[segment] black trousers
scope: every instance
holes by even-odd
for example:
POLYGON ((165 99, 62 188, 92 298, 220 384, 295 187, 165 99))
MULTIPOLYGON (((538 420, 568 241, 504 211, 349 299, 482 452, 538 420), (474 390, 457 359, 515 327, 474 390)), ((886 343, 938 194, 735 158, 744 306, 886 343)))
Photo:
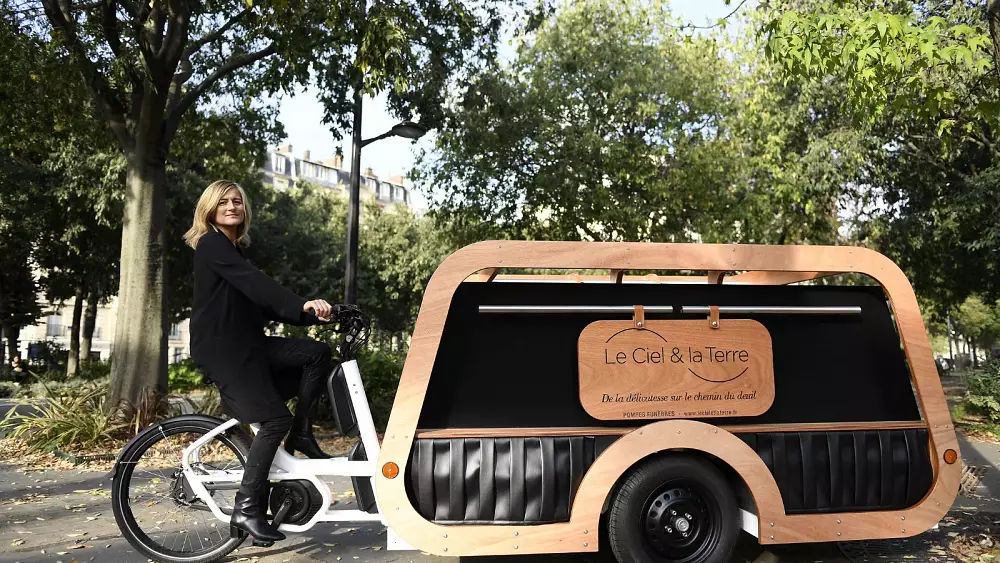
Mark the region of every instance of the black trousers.
POLYGON ((332 355, 329 345, 307 338, 267 337, 266 347, 269 364, 276 389, 284 402, 298 396, 294 418, 290 412, 283 415, 260 422, 260 429, 253 439, 241 483, 240 492, 246 495, 253 495, 259 492, 265 482, 275 454, 284 436, 292 429, 297 432, 306 432, 309 428, 309 414, 332 370, 332 355))

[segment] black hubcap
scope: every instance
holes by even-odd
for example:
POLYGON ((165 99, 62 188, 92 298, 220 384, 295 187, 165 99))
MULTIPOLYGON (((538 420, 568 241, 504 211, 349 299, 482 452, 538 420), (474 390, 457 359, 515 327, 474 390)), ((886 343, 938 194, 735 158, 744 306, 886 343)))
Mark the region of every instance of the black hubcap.
POLYGON ((718 517, 706 502, 705 498, 693 484, 680 481, 675 481, 664 485, 652 493, 645 503, 642 517, 640 521, 647 546, 657 555, 673 561, 686 561, 695 560, 717 541, 719 522, 718 517))

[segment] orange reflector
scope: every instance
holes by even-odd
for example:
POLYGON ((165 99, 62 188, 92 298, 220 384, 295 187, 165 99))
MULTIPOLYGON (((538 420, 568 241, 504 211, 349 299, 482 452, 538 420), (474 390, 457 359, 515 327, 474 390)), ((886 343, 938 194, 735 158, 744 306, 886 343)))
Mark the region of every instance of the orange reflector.
POLYGON ((944 453, 944 459, 946 463, 950 464, 954 464, 958 459, 958 455, 956 451, 952 449, 947 449, 944 453))
POLYGON ((395 478, 399 473, 399 468, 397 464, 393 462, 389 462, 384 464, 382 468, 382 472, 385 477, 391 479, 395 478))

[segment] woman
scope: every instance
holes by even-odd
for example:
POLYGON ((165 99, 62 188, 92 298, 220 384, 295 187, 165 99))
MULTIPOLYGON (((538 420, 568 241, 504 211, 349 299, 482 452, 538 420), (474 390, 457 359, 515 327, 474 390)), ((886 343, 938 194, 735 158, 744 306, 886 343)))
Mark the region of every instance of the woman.
POLYGON ((243 530, 262 540, 275 541, 285 538, 264 518, 263 493, 272 461, 282 438, 291 430, 285 442, 286 450, 293 454, 296 449, 311 458, 329 458, 320 449, 312 434, 308 415, 332 367, 330 346, 307 338, 292 339, 267 336, 264 331, 267 320, 302 326, 326 322, 340 309, 321 299, 307 300, 288 290, 248 263, 241 250, 251 243, 248 235, 252 214, 245 192, 236 183, 220 180, 208 185, 197 203, 192 226, 184 236, 185 242, 194 249, 194 300, 190 324, 192 356, 198 366, 219 389, 223 410, 244 424, 259 423, 260 429, 253 439, 231 520, 231 534, 243 530), (297 394, 296 414, 292 416, 285 402, 297 394))

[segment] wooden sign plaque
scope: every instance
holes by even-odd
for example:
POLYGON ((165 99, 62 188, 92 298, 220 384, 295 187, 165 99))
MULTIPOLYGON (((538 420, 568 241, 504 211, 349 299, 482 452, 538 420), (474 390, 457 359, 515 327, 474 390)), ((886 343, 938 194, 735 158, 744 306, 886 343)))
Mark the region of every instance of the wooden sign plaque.
POLYGON ((774 385, 771 335, 761 323, 747 319, 722 320, 717 328, 712 328, 707 320, 646 320, 639 329, 633 321, 596 321, 586 326, 578 339, 579 390, 582 406, 590 415, 602 420, 691 418, 754 416, 766 412, 774 401, 774 385))

